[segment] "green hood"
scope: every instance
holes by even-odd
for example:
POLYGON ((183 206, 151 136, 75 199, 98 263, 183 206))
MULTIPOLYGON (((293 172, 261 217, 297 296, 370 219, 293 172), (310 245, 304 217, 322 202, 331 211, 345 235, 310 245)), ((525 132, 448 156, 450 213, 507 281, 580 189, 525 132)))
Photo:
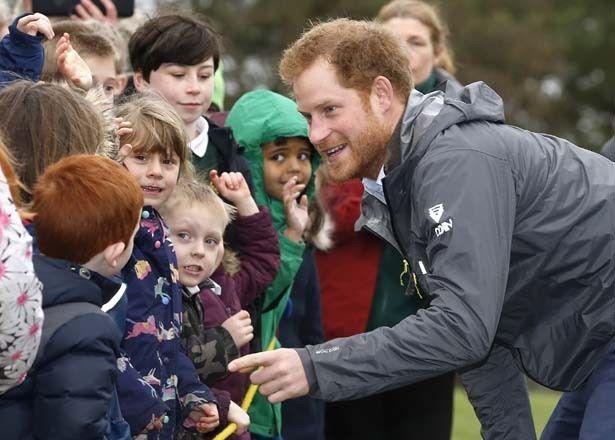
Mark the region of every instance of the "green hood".
MULTIPOLYGON (((263 161, 261 145, 272 142, 281 137, 308 137, 308 127, 305 118, 299 113, 295 102, 284 96, 268 90, 256 90, 244 94, 234 105, 230 111, 226 120, 226 125, 231 128, 237 143, 245 148, 245 156, 247 160, 252 174, 255 200, 260 206, 266 206, 270 209, 276 229, 279 233, 285 228, 285 216, 282 202, 271 198, 265 192, 262 167, 263 161)), ((314 193, 314 178, 319 162, 319 156, 315 150, 312 159, 312 175, 305 192, 311 200, 314 193)))

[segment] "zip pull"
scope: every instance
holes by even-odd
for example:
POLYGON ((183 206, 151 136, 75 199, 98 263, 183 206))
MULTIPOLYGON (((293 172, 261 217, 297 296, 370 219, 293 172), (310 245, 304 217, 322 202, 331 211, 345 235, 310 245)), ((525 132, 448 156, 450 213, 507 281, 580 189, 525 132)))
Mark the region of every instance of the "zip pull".
POLYGON ((417 294, 422 301, 423 297, 420 292, 418 288, 418 284, 416 276, 413 271, 412 275, 415 288, 415 290, 417 294))
POLYGON ((404 283, 403 279, 404 275, 408 274, 409 272, 409 265, 407 260, 405 259, 403 259, 404 267, 402 272, 401 272, 399 277, 401 286, 405 286, 404 283))

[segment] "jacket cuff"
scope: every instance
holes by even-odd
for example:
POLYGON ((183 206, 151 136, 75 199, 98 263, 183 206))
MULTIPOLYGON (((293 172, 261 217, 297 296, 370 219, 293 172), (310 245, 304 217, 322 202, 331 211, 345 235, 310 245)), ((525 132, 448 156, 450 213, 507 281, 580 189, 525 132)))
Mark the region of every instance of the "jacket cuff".
POLYGON ((305 373, 309 388, 309 393, 312 394, 318 390, 318 384, 315 371, 315 367, 306 348, 297 348, 293 350, 295 350, 299 356, 305 373))
POLYGON ((17 17, 9 27, 9 33, 13 42, 18 45, 23 46, 32 46, 39 45, 45 39, 44 35, 39 32, 34 36, 28 34, 21 31, 17 29, 17 24, 20 19, 24 17, 30 15, 34 15, 31 13, 26 13, 17 17))

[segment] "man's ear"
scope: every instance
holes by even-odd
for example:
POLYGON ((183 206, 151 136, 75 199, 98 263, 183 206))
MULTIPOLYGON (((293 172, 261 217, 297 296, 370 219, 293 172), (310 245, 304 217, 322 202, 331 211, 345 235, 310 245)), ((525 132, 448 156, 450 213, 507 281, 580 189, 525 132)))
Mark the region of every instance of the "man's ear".
POLYGON ((133 77, 133 82, 135 87, 138 92, 143 92, 149 88, 149 83, 145 79, 141 71, 137 71, 139 72, 134 72, 133 77))
POLYGON ((387 112, 391 107, 395 98, 393 87, 389 79, 383 76, 378 76, 373 81, 371 94, 372 104, 376 106, 375 108, 379 110, 383 114, 387 112))
POLYGON ((113 268, 117 268, 118 264, 118 260, 119 256, 123 253, 126 248, 125 243, 121 242, 117 242, 106 247, 103 252, 103 256, 106 262, 109 266, 113 268))

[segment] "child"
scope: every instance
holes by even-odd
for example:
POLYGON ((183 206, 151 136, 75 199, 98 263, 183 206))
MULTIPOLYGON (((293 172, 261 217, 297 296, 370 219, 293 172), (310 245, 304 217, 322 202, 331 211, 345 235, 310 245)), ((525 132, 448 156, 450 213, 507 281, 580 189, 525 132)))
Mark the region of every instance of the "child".
POLYGON ((181 121, 173 109, 157 97, 141 96, 118 107, 117 115, 132 124, 133 130, 126 130, 120 137, 120 145, 132 145, 132 151, 122 162, 137 181, 144 195, 144 205, 141 215, 141 226, 136 236, 132 262, 122 271, 127 287, 128 302, 126 324, 122 346, 140 378, 143 388, 135 391, 133 381, 127 382, 123 374, 118 381, 118 390, 122 412, 131 427, 132 434, 149 433, 149 438, 173 439, 180 426, 203 432, 209 432, 218 425, 218 413, 215 401, 209 389, 199 381, 194 366, 183 351, 180 338, 182 310, 176 259, 165 225, 157 211, 174 190, 180 173, 185 173, 188 167, 185 135, 181 121), (148 399, 135 398, 135 393, 151 387, 154 392, 148 399))
POLYGON ((9 28, 9 34, 5 36, 0 43, 0 86, 17 79, 28 79, 36 82, 40 77, 44 59, 42 44, 43 38, 52 39, 54 35, 49 19, 40 13, 23 15, 15 19, 13 23, 9 28))
POLYGON ((207 177, 213 168, 221 172, 240 171, 250 184, 249 170, 228 128, 219 127, 210 120, 203 116, 211 106, 215 73, 219 66, 220 50, 216 34, 208 24, 188 16, 178 15, 163 15, 149 20, 137 29, 131 37, 129 43, 129 56, 134 72, 134 85, 139 92, 150 90, 162 95, 175 109, 181 117, 189 137, 193 164, 199 173, 207 177))
MULTIPOLYGON (((177 189, 161 212, 170 225, 172 242, 177 253, 180 281, 190 293, 198 293, 205 312, 200 322, 191 323, 192 329, 221 326, 229 330, 241 355, 249 353, 248 344, 252 338, 253 330, 249 314, 243 309, 267 288, 273 280, 279 266, 279 252, 277 236, 268 210, 258 208, 241 173, 223 173, 219 177, 216 171, 211 171, 211 180, 222 197, 233 203, 237 212, 235 223, 241 267, 233 276, 227 274, 222 264, 224 249, 223 235, 230 220, 231 208, 204 183, 186 182, 177 189)), ((215 388, 229 391, 233 402, 241 403, 249 381, 245 374, 234 373, 212 383, 215 388)))
POLYGON ((13 170, 13 161, 0 138, 0 302, 0 339, 3 343, 0 347, 0 394, 21 383, 35 359, 41 336, 40 330, 43 320, 41 284, 35 275, 32 263, 32 238, 24 228, 18 211, 21 207, 19 182, 13 170))
POLYGON ((91 154, 105 149, 106 141, 105 127, 100 112, 88 101, 83 97, 58 85, 39 82, 22 81, 17 81, 0 91, 0 112, 4 115, 0 119, 0 130, 3 134, 4 141, 19 165, 16 170, 24 187, 22 197, 27 204, 31 198, 31 191, 37 179, 49 165, 68 155, 82 153, 91 154))
POLYGON ((43 284, 43 306, 46 315, 41 346, 35 365, 23 384, 2 396, 0 415, 4 439, 36 438, 55 439, 78 438, 103 438, 107 428, 107 411, 114 388, 119 350, 120 337, 113 320, 99 309, 116 293, 118 286, 108 278, 120 271, 131 255, 133 239, 137 228, 143 198, 139 187, 124 169, 109 159, 87 155, 72 155, 48 167, 37 183, 32 206, 40 254, 35 253, 33 258, 35 271, 43 284))
MULTIPOLYGON (((260 337, 258 351, 265 350, 280 324, 280 341, 287 346, 301 346, 322 342, 318 280, 315 268, 312 246, 306 247, 305 240, 322 241, 322 217, 314 216, 309 224, 307 204, 314 191, 314 176, 318 163, 317 156, 307 137, 307 124, 304 117, 297 111, 295 102, 271 91, 257 90, 246 94, 239 99, 229 113, 227 123, 232 129, 238 141, 245 149, 254 180, 254 197, 259 204, 269 207, 280 240, 281 258, 280 272, 265 294, 262 306, 260 337), (285 309, 288 316, 282 319, 285 309)), ((320 402, 309 398, 297 399, 288 404, 284 403, 282 417, 279 405, 271 405, 258 394, 250 411, 251 421, 251 432, 267 439, 282 435, 285 439, 301 438, 318 439, 323 438, 323 407, 320 402)))
MULTIPOLYGON (((63 52, 74 50, 83 60, 91 73, 91 85, 95 87, 101 87, 106 98, 113 104, 113 98, 121 93, 125 85, 126 79, 122 74, 118 51, 112 40, 107 37, 108 33, 103 31, 100 26, 84 22, 71 20, 65 20, 52 24, 55 37, 44 44, 45 50, 45 61, 41 79, 47 81, 66 79, 70 81, 70 78, 64 78, 65 74, 61 64, 58 67, 58 60, 63 52)), ((88 88, 89 84, 85 84, 83 88, 88 88)))

